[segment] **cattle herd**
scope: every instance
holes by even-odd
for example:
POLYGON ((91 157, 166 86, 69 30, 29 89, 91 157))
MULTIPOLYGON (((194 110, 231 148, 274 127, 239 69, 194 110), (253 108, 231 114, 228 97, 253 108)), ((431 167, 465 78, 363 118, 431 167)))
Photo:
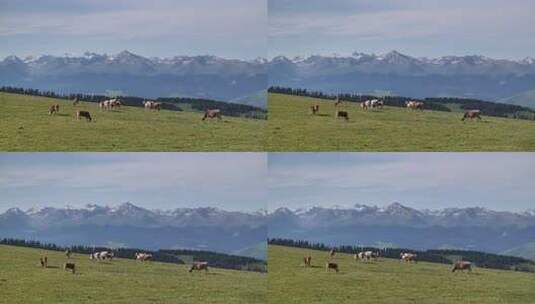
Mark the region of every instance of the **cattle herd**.
MULTIPOLYGON (((98 106, 101 111, 108 111, 118 109, 123 105, 120 99, 115 98, 113 99, 105 100, 98 102, 98 106)), ((221 121, 222 117, 222 113, 220 109, 206 109, 201 120, 203 121, 207 119, 207 118, 212 119, 216 118, 221 121)), ((145 100, 141 103, 146 110, 155 110, 160 111, 163 105, 159 102, 149 100, 145 100)), ((77 120, 84 118, 89 122, 92 122, 92 117, 89 111, 76 110, 74 115, 77 120)), ((59 113, 60 107, 58 103, 50 105, 48 113, 52 116, 59 113)), ((76 106, 79 104, 79 100, 76 98, 72 100, 72 106, 76 106)))
MULTIPOLYGON (((384 100, 373 99, 360 102, 360 108, 364 110, 375 109, 383 109, 385 104, 384 100)), ((348 121, 349 119, 349 112, 344 110, 338 109, 343 105, 343 101, 337 97, 334 102, 335 110, 335 118, 342 118, 348 121)), ((419 110, 423 111, 425 106, 424 102, 411 100, 405 102, 405 107, 409 110, 419 110)), ((476 119, 481 120, 481 111, 476 109, 472 110, 467 110, 461 120, 463 121, 467 119, 476 119)), ((314 104, 310 106, 311 114, 315 115, 319 114, 320 108, 320 104, 314 104)))
MULTIPOLYGON (((357 252, 353 256, 353 258, 356 262, 361 261, 369 262, 367 261, 377 261, 381 255, 379 251, 371 251, 366 251, 357 252)), ((328 254, 328 259, 325 264, 325 268, 327 272, 333 270, 338 273, 340 271, 338 263, 335 261, 336 251, 333 249, 331 249, 328 254)), ((458 271, 462 271, 466 270, 471 272, 472 268, 472 263, 467 261, 460 260, 455 262, 452 269, 452 272, 458 271)), ((400 252, 400 261, 406 263, 417 263, 417 254, 408 252, 400 252)), ((304 265, 305 268, 313 267, 312 264, 312 256, 308 255, 303 257, 304 265)))
MULTIPOLYGON (((115 256, 113 251, 99 251, 88 254, 91 261, 113 261, 115 256)), ((76 265, 72 259, 72 251, 68 249, 64 252, 67 260, 63 265, 63 269, 66 271, 72 272, 72 274, 76 274, 76 265)), ((199 262, 194 262, 188 272, 199 271, 203 270, 208 273, 208 262, 204 261, 197 261, 199 262)), ((153 255, 149 253, 136 252, 134 256, 137 261, 145 262, 153 259, 153 255)), ((57 267, 49 267, 48 260, 48 256, 40 256, 39 260, 41 268, 59 268, 57 267)))

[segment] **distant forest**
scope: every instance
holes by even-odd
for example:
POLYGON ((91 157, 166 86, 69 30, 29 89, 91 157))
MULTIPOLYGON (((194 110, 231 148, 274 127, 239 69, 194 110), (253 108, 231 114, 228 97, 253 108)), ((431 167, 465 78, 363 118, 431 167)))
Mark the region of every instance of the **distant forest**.
MULTIPOLYGON (((220 109, 224 116, 252 118, 257 119, 267 119, 267 110, 252 106, 206 99, 192 98, 177 98, 157 98, 156 100, 162 103, 162 109, 177 111, 183 111, 183 107, 187 107, 197 111, 204 111, 208 109, 220 109)), ((37 89, 33 89, 5 86, 1 86, 0 92, 46 97, 69 100, 74 100, 76 97, 79 101, 92 102, 97 103, 104 100, 110 99, 110 97, 105 95, 83 94, 58 94, 52 91, 41 91, 37 89)), ((136 107, 143 107, 142 101, 149 99, 133 96, 116 96, 124 105, 136 107)))
POLYGON ((115 257, 130 259, 135 259, 135 252, 153 253, 153 261, 178 264, 190 264, 195 261, 206 261, 212 267, 237 270, 263 272, 267 272, 266 262, 264 261, 248 257, 238 256, 208 251, 186 250, 167 250, 161 249, 157 251, 153 251, 136 248, 119 248, 113 249, 105 247, 93 247, 78 245, 65 247, 50 243, 43 243, 38 241, 9 238, 0 239, 0 244, 14 246, 34 248, 55 251, 65 251, 68 249, 75 253, 83 254, 87 254, 89 259, 89 253, 109 250, 113 251, 115 257))
POLYGON ((430 98, 420 99, 396 96, 381 96, 349 94, 340 94, 336 95, 323 93, 318 91, 310 91, 306 89, 299 89, 274 86, 268 89, 268 92, 290 95, 311 97, 321 99, 334 100, 337 96, 341 100, 351 102, 360 102, 372 99, 379 99, 384 100, 385 105, 396 107, 405 107, 405 102, 411 100, 420 101, 424 102, 424 109, 437 111, 452 112, 451 108, 446 105, 457 105, 460 109, 465 110, 480 109, 483 115, 518 119, 535 120, 535 111, 529 108, 516 105, 484 101, 475 99, 457 98, 450 97, 448 98, 430 98))
POLYGON ((402 248, 386 248, 382 249, 371 247, 346 246, 330 247, 320 243, 315 243, 299 240, 274 238, 268 240, 268 244, 327 251, 334 249, 338 252, 344 253, 353 254, 363 251, 380 251, 380 256, 399 260, 401 252, 405 252, 416 253, 418 257, 418 261, 447 264, 451 264, 460 259, 474 263, 476 267, 505 270, 509 270, 527 272, 535 272, 535 262, 524 258, 486 253, 476 251, 454 250, 428 250, 424 251, 402 248))

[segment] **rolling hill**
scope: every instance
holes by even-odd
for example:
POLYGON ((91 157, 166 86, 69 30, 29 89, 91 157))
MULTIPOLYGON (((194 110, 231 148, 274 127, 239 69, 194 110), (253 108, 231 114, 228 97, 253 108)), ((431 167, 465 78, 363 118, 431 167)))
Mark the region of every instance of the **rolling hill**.
POLYGON ((475 268, 472 273, 452 273, 449 265, 421 262, 414 264, 405 264, 398 260, 381 258, 375 262, 356 262, 351 255, 338 253, 334 259, 339 264, 340 272, 326 272, 324 264, 328 259, 328 252, 279 246, 269 245, 268 280, 268 303, 422 303, 426 304, 469 303, 531 303, 535 297, 535 291, 532 287, 535 274, 475 268), (303 256, 312 255, 312 268, 303 268, 303 256))
POLYGON ((332 101, 298 96, 270 93, 268 99, 269 116, 266 143, 266 151, 434 151, 535 151, 535 122, 484 116, 482 121, 461 121, 462 114, 457 112, 423 111, 409 111, 403 108, 391 107, 376 110, 364 111, 355 103, 345 103, 341 109, 349 112, 349 122, 334 118, 335 108, 332 101), (310 106, 314 104, 320 104, 319 115, 311 116, 310 106))
POLYGON ((190 110, 179 111, 146 111, 142 108, 125 106, 118 110, 100 112, 96 103, 81 102, 75 109, 69 101, 51 98, 5 93, 0 93, 0 150, 5 151, 175 151, 262 151, 265 120, 223 116, 223 121, 201 121, 202 113, 190 110), (73 119, 77 109, 90 111, 94 121, 90 123, 73 119), (48 107, 55 103, 61 104, 59 115, 48 116, 48 107))
POLYGON ((154 262, 141 263, 133 260, 117 259, 110 261, 91 261, 87 255, 74 254, 71 259, 76 265, 76 274, 74 275, 63 270, 61 266, 67 259, 62 252, 47 251, 36 249, 0 245, 0 287, 2 291, 1 303, 154 303, 224 303, 266 303, 266 275, 259 273, 211 268, 208 273, 188 273, 188 266, 154 262), (43 269, 39 264, 39 257, 45 254, 48 258, 49 268, 43 269))

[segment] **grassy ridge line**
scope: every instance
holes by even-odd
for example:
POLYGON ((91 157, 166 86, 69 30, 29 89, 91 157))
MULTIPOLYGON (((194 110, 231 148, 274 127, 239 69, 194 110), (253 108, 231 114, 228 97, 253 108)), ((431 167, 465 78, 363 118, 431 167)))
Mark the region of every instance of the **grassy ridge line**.
POLYGON ((340 273, 326 272, 324 264, 328 259, 328 253, 324 251, 269 245, 268 282, 268 303, 400 303, 448 304, 453 303, 532 303, 535 298, 535 289, 532 288, 535 281, 535 274, 474 268, 473 273, 452 273, 450 265, 421 262, 414 264, 405 264, 398 260, 381 258, 376 262, 354 262, 352 255, 338 253, 335 258, 340 268, 340 273), (313 268, 303 268, 303 259, 304 255, 311 255, 313 268))
POLYGON ((402 151, 410 152, 421 151, 535 151, 535 122, 484 116, 482 122, 470 121, 462 122, 460 113, 429 111, 410 111, 402 108, 386 107, 381 110, 364 111, 357 104, 347 103, 340 108, 349 112, 349 122, 334 118, 335 108, 333 102, 314 98, 270 93, 268 106, 269 114, 266 150, 273 151, 402 151), (320 114, 313 117, 309 112, 312 104, 320 104, 320 114))
POLYGON ((110 262, 98 262, 89 260, 87 255, 74 254, 72 260, 76 264, 77 274, 73 275, 63 270, 61 266, 66 260, 65 254, 59 252, 0 245, 0 303, 166 303, 265 303, 266 289, 266 274, 211 268, 208 274, 200 273, 188 273, 188 265, 175 265, 166 263, 150 262, 145 263, 123 259, 116 259, 110 262), (51 268, 42 269, 39 264, 40 255, 47 255, 51 268))
POLYGON ((0 150, 5 151, 158 151, 263 151, 264 120, 229 117, 224 116, 222 121, 201 121, 202 116, 199 112, 151 111, 134 107, 124 107, 116 111, 100 111, 96 103, 81 102, 79 106, 73 107, 71 102, 57 99, 5 93, 0 93, 0 150), (89 111, 94 119, 93 123, 74 120, 74 113, 76 109, 89 111), (55 116, 48 116, 48 107, 55 103, 60 104, 60 113, 55 116))

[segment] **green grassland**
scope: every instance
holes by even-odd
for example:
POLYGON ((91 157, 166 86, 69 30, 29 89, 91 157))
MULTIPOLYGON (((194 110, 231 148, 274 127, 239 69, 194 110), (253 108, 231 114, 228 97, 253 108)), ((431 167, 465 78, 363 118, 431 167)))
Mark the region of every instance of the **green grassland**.
POLYGON ((189 273, 186 265, 181 265, 153 262, 142 262, 124 259, 115 259, 111 261, 91 261, 87 255, 74 254, 70 260, 76 264, 76 274, 64 271, 62 265, 67 259, 63 253, 38 249, 0 245, 0 303, 122 303, 185 303, 266 303, 267 278, 265 274, 254 272, 227 270, 211 268, 208 273, 200 272, 189 273), (40 255, 47 255, 49 268, 41 268, 39 261, 40 255))
POLYGON ((365 111, 358 104, 346 102, 340 109, 349 112, 349 121, 334 118, 335 110, 334 102, 306 97, 269 93, 268 106, 269 115, 266 144, 267 151, 535 151, 535 121, 520 120, 483 116, 482 121, 461 121, 462 113, 456 112, 422 111, 411 111, 403 108, 389 107, 365 111), (314 104, 320 104, 320 113, 314 117, 311 113, 310 106, 314 104))
POLYGON ((471 273, 451 272, 451 265, 438 264, 422 262, 407 264, 398 260, 381 258, 377 261, 363 262, 356 262, 351 255, 337 253, 334 259, 339 264, 340 272, 326 271, 324 265, 329 260, 327 252, 279 246, 269 245, 268 252, 268 303, 304 303, 308 304, 319 303, 393 303, 400 304, 409 303, 436 304, 459 303, 504 303, 517 304, 535 303, 535 274, 475 268, 471 273), (312 256, 312 267, 304 268, 303 258, 306 254, 312 256))
POLYGON ((263 151, 265 121, 261 120, 223 116, 223 121, 201 121, 202 113, 189 111, 180 112, 164 110, 160 111, 150 111, 136 107, 123 107, 118 110, 100 111, 96 103, 82 103, 74 107, 69 101, 49 98, 5 93, 0 93, 0 151, 7 151, 263 151), (84 120, 78 121, 73 117, 76 110, 89 110, 94 120, 90 124, 84 120), (56 115, 48 115, 49 106, 55 103, 60 104, 60 112, 56 115))

